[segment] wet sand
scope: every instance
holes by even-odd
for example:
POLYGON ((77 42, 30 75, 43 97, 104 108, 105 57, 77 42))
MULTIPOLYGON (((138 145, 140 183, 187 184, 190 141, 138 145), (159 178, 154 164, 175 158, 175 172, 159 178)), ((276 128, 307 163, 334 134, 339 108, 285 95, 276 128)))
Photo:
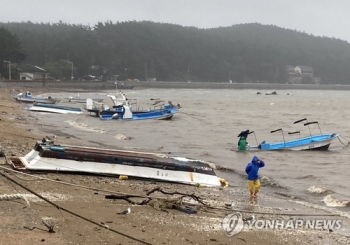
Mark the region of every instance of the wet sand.
MULTIPOLYGON (((48 173, 29 173, 25 175, 13 172, 6 162, 6 157, 1 157, 0 162, 1 172, 16 182, 17 184, 1 175, 0 184, 1 194, 24 194, 30 202, 29 208, 23 200, 5 201, 0 201, 0 209, 3 221, 0 226, 0 244, 25 244, 29 243, 64 244, 142 244, 142 242, 152 244, 311 244, 349 244, 349 237, 339 233, 326 230, 313 231, 307 230, 254 230, 245 229, 240 233, 231 237, 226 236, 222 228, 222 220, 226 215, 241 211, 243 217, 250 217, 253 213, 257 219, 269 219, 273 218, 285 220, 301 218, 306 219, 312 214, 329 214, 325 211, 296 203, 292 197, 283 197, 269 196, 265 194, 263 189, 256 203, 251 203, 247 197, 247 191, 244 179, 229 183, 230 187, 220 188, 202 188, 177 184, 135 179, 121 180, 111 177, 70 174, 48 173), (133 205, 123 200, 116 200, 106 199, 104 195, 123 193, 142 195, 157 187, 168 192, 178 192, 198 195, 208 207, 196 203, 197 214, 187 214, 174 209, 165 208, 161 210, 155 205, 133 205), (70 213, 37 198, 31 193, 18 185, 18 184, 36 192, 63 208, 72 212, 70 213), (131 206, 132 213, 126 216, 122 216, 115 214, 131 206), (55 233, 49 233, 42 220, 54 226, 55 233), (233 201, 234 205, 230 210, 224 205, 233 201), (291 213, 300 215, 292 216, 291 213)), ((7 157, 14 156, 22 156, 30 151, 36 142, 44 136, 39 130, 44 126, 39 120, 23 109, 22 105, 15 102, 10 95, 23 88, 17 87, 1 88, 0 97, 1 110, 0 115, 0 144, 1 150, 7 157)), ((59 139, 61 143, 81 144, 81 138, 70 135, 60 135, 59 139)), ((41 88, 31 88, 32 93, 37 94, 53 91, 41 88)), ((133 201, 140 202, 145 198, 134 198, 133 201)), ((345 227, 342 233, 349 233, 349 227, 345 227)), ((159 193, 152 196, 167 197, 159 193)), ((325 218, 319 215, 318 219, 325 218)), ((184 201, 191 202, 188 198, 184 201)))

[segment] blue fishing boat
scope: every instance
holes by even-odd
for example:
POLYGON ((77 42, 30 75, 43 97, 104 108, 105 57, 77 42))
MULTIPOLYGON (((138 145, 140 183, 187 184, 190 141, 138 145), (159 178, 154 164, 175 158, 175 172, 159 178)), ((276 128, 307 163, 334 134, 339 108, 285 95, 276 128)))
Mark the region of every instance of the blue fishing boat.
POLYGON ((338 138, 339 134, 337 133, 322 133, 322 132, 317 121, 312 122, 308 122, 306 118, 299 120, 294 122, 294 124, 307 121, 304 124, 304 126, 308 126, 310 135, 305 137, 301 137, 300 132, 301 131, 289 132, 288 131, 288 135, 299 134, 298 138, 291 140, 285 140, 284 131, 282 128, 269 132, 272 133, 281 132, 283 139, 283 141, 271 143, 267 141, 264 141, 259 144, 255 146, 248 146, 249 150, 328 150, 332 141, 337 138, 338 138), (320 134, 311 134, 310 125, 314 125, 312 124, 317 124, 320 131, 320 134))
POLYGON ((113 119, 124 120, 135 120, 154 119, 158 119, 162 120, 167 119, 171 119, 175 113, 179 112, 179 106, 174 106, 169 100, 168 104, 164 104, 163 100, 156 99, 156 100, 153 104, 154 108, 149 110, 133 110, 130 101, 126 97, 124 93, 120 92, 118 98, 113 95, 106 95, 111 99, 113 103, 112 108, 104 104, 99 104, 92 101, 92 99, 86 99, 86 110, 93 113, 97 116, 102 120, 109 120, 113 119))

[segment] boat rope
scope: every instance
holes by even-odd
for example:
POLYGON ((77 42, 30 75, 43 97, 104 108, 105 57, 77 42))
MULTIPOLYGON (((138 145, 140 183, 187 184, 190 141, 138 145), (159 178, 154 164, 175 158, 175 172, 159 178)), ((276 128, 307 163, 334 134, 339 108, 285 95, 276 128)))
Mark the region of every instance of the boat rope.
POLYGON ((10 177, 6 175, 3 171, 0 171, 0 174, 12 182, 26 190, 31 193, 50 204, 60 210, 62 210, 68 213, 86 221, 98 226, 106 229, 113 232, 128 238, 135 241, 139 242, 143 244, 151 245, 151 243, 146 242, 126 234, 116 230, 108 227, 109 226, 103 225, 101 224, 85 217, 67 209, 51 201, 39 194, 27 187, 19 183, 10 177))
MULTIPOLYGON (((60 184, 68 185, 88 190, 94 191, 98 191, 111 194, 112 193, 131 197, 138 198, 151 198, 150 196, 131 193, 120 192, 107 190, 103 189, 93 188, 86 186, 84 186, 62 181, 58 181, 43 177, 33 175, 25 173, 15 170, 0 166, 0 168, 9 171, 17 173, 28 176, 31 176, 40 180, 45 180, 53 182, 60 184)), ((278 213, 264 212, 260 212, 245 210, 220 207, 211 206, 206 204, 206 208, 209 208, 214 209, 220 211, 225 211, 225 212, 229 211, 245 213, 251 213, 265 215, 289 216, 318 216, 322 217, 322 216, 326 217, 331 216, 341 216, 338 214, 316 214, 318 213, 311 214, 295 213, 297 214, 285 213, 278 213)), ((156 197, 156 199, 163 199, 167 200, 167 198, 160 197, 156 197)), ((102 225, 102 227, 106 228, 106 227, 102 225)))
POLYGON ((9 201, 17 199, 23 199, 26 203, 28 206, 29 208, 30 206, 30 204, 26 197, 22 194, 3 194, 5 195, 0 195, 0 201, 9 201))
MULTIPOLYGON (((22 180, 27 181, 40 180, 44 180, 60 184, 67 185, 84 189, 92 191, 99 191, 103 193, 110 194, 130 195, 130 193, 126 193, 114 191, 107 190, 103 189, 99 189, 81 185, 74 184, 67 182, 55 180, 48 178, 25 173, 19 171, 4 167, 0 165, 0 169, 2 169, 8 171, 13 172, 14 176, 22 180), (35 179, 25 179, 15 174, 14 173, 32 177, 35 179)), ((147 198, 149 197, 145 195, 133 195, 134 197, 147 198)))
POLYGON ((340 135, 337 137, 338 139, 342 144, 347 146, 350 145, 350 141, 349 141, 342 136, 340 135), (343 140, 347 141, 347 144, 343 142, 340 138, 340 136, 343 140))

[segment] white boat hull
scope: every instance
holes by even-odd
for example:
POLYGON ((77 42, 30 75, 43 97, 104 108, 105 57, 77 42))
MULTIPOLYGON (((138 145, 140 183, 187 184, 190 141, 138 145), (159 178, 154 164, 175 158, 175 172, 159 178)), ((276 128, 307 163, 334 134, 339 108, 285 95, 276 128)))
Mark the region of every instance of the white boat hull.
MULTIPOLYGON (((90 173, 112 175, 121 175, 132 176, 142 178, 153 179, 170 182, 174 182, 195 185, 199 185, 211 187, 217 186, 221 186, 219 178, 215 175, 209 175, 197 172, 179 171, 139 166, 132 166, 117 164, 104 163, 100 162, 78 161, 66 159, 49 158, 41 157, 38 151, 33 150, 25 156, 19 158, 24 167, 23 169, 32 170, 58 171, 69 172, 75 172, 90 173)), ((181 158, 183 162, 191 159, 181 158)))
POLYGON ((77 111, 65 110, 56 108, 52 108, 36 106, 33 106, 27 109, 31 111, 46 112, 54 113, 65 114, 71 113, 76 114, 80 114, 84 113, 81 111, 77 111))

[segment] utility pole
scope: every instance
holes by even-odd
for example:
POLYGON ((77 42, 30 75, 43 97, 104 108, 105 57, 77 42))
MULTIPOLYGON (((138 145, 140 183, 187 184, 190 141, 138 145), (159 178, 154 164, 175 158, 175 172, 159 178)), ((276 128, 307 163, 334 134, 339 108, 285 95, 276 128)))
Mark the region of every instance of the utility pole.
POLYGON ((4 60, 3 62, 8 63, 9 71, 9 80, 11 80, 11 62, 9 61, 4 60))
POLYGON ((66 61, 71 63, 71 81, 73 81, 73 74, 74 76, 73 71, 74 69, 73 62, 68 60, 66 61))
POLYGON ((147 62, 145 62, 145 79, 147 82, 148 73, 147 62))
POLYGON ((189 77, 190 70, 189 65, 188 63, 188 69, 187 74, 188 72, 187 77, 188 82, 190 82, 189 77))

